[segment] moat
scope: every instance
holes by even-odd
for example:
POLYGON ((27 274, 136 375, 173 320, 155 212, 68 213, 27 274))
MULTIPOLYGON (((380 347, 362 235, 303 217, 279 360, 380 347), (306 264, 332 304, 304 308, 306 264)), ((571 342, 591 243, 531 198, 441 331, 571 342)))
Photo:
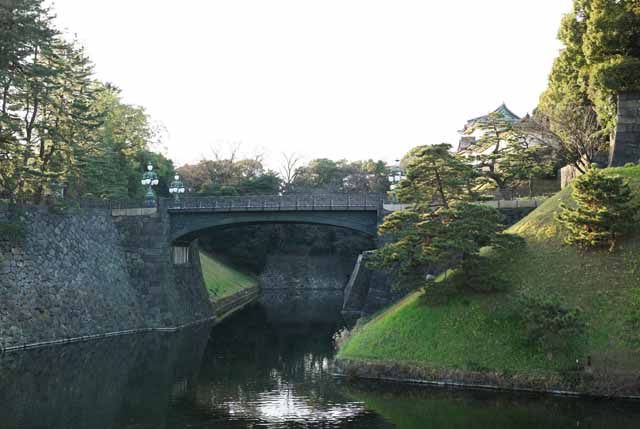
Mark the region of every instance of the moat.
POLYGON ((333 343, 332 335, 344 325, 333 302, 323 311, 305 311, 304 300, 282 307, 272 300, 250 306, 216 326, 200 326, 175 333, 128 336, 99 341, 0 355, 0 426, 5 429, 144 428, 511 428, 637 428, 640 421, 640 404, 634 402, 591 400, 499 392, 471 391, 365 382, 349 382, 332 376, 333 343))

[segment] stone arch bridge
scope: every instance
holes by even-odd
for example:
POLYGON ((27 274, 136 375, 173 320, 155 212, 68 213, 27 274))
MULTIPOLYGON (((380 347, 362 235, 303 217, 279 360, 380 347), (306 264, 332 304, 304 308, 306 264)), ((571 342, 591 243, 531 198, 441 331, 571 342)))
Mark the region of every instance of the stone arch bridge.
MULTIPOLYGON (((168 320, 181 321, 192 319, 194 314, 201 316, 207 315, 207 307, 202 303, 208 303, 199 263, 198 237, 208 230, 253 224, 276 223, 297 223, 323 225, 346 228, 370 236, 376 236, 378 226, 386 214, 407 207, 399 204, 389 204, 381 194, 324 194, 316 195, 221 197, 187 197, 180 200, 160 199, 157 208, 129 208, 126 204, 110 203, 112 216, 121 233, 123 246, 128 258, 129 272, 144 296, 148 307, 156 312, 155 319, 161 324, 168 320)), ((376 285, 385 283, 363 267, 361 258, 356 265, 350 280, 346 287, 344 309, 356 313, 362 311, 371 300, 384 304, 384 296, 389 294, 376 285)), ((506 212, 517 212, 526 213, 538 205, 534 200, 524 203, 515 201, 487 202, 506 212)))
POLYGON ((267 223, 299 223, 323 225, 346 228, 370 236, 376 236, 377 227, 384 215, 384 196, 377 194, 323 194, 317 195, 265 196, 229 197, 206 197, 184 198, 179 201, 166 201, 161 204, 161 211, 166 211, 170 227, 170 242, 177 244, 186 244, 191 242, 208 229, 267 223))

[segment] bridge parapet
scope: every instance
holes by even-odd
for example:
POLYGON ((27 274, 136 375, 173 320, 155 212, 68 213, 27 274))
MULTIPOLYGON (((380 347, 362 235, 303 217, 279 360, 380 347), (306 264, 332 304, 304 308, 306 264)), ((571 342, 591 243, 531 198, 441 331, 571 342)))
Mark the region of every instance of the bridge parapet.
POLYGON ((168 203, 168 210, 172 212, 193 211, 218 211, 222 212, 237 211, 342 211, 378 211, 385 200, 384 195, 378 194, 294 194, 292 195, 239 196, 221 197, 188 197, 182 198, 178 201, 174 200, 168 203))

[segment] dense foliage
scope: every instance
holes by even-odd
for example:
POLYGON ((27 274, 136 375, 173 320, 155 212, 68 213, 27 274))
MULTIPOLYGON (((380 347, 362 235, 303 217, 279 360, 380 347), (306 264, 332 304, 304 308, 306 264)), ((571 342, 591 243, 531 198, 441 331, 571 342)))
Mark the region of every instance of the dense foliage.
POLYGON ((477 171, 463 160, 456 157, 450 152, 451 147, 448 143, 428 146, 421 146, 414 148, 411 152, 411 157, 408 163, 406 180, 402 181, 398 187, 397 194, 400 202, 421 205, 439 204, 448 208, 451 202, 466 200, 472 196, 473 181, 477 176, 477 171))
POLYGON ((53 24, 53 16, 42 0, 12 0, 0 4, 0 170, 0 193, 11 197, 41 199, 44 194, 58 192, 64 186, 70 196, 121 197, 136 197, 142 191, 136 186, 146 161, 152 160, 160 165, 161 186, 174 171, 171 162, 160 155, 151 153, 150 149, 158 134, 143 109, 123 103, 115 86, 95 81, 91 62, 81 47, 75 41, 66 41, 53 24))
POLYGON ((322 158, 313 160, 306 165, 297 169, 295 176, 288 189, 289 192, 300 193, 333 192, 383 193, 389 189, 389 185, 385 163, 381 161, 368 160, 364 161, 352 161, 342 160, 336 161, 322 158))
POLYGON ((577 207, 571 207, 565 204, 560 205, 562 209, 555 218, 567 229, 566 243, 586 248, 592 248, 608 246, 611 252, 614 248, 617 240, 630 230, 634 224, 639 210, 638 205, 633 200, 632 193, 627 181, 621 177, 606 174, 593 165, 585 174, 574 180, 572 196, 576 203, 577 207))
POLYGON ((607 140, 616 126, 616 97, 619 92, 640 91, 640 5, 637 0, 574 0, 573 11, 563 18, 558 35, 564 47, 555 61, 550 75, 548 89, 541 95, 538 114, 546 118, 552 131, 560 137, 566 147, 567 161, 575 165, 583 172, 593 160, 594 153, 606 146, 607 140), (597 113, 597 124, 591 119, 592 112, 597 113))
POLYGON ((261 160, 261 156, 247 157, 239 157, 236 151, 231 151, 231 155, 224 157, 217 157, 213 160, 203 160, 196 164, 182 166, 177 170, 191 192, 209 195, 233 195, 295 193, 331 193, 335 192, 384 193, 389 189, 386 166, 383 161, 354 161, 322 159, 311 160, 307 165, 298 166, 286 165, 280 174, 270 170, 266 170, 261 160))
POLYGON ((228 195, 226 196, 253 194, 277 194, 281 187, 281 180, 275 172, 265 169, 263 163, 258 157, 254 158, 237 159, 236 154, 232 154, 228 157, 209 160, 203 160, 196 164, 185 165, 177 169, 189 192, 207 195, 228 195))

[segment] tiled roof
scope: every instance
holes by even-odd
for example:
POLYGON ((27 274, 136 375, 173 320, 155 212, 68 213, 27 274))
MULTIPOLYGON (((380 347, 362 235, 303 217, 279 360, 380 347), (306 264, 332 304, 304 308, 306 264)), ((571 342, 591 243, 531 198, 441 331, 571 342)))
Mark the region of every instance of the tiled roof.
POLYGON ((489 115, 494 114, 499 114, 507 120, 515 122, 522 119, 514 113, 507 107, 505 103, 502 103, 499 107, 489 114, 474 118, 467 121, 467 126, 472 125, 477 122, 486 122, 489 117, 489 115))

